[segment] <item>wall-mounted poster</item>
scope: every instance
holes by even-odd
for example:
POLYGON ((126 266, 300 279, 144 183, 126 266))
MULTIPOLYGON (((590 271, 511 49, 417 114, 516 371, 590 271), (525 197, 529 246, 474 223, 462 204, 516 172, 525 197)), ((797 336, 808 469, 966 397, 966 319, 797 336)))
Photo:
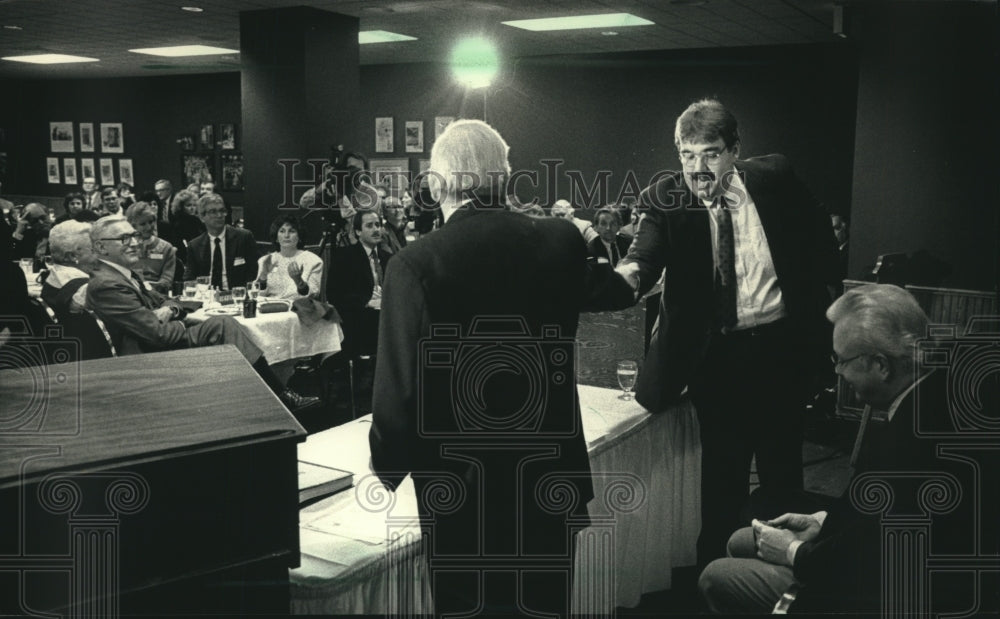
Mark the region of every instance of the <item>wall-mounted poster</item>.
POLYGON ((94 147, 93 123, 79 123, 80 141, 80 148, 81 152, 94 152, 95 148, 94 147))
POLYGON ((210 154, 194 154, 192 155, 182 155, 182 177, 184 180, 184 185, 189 185, 193 183, 199 184, 203 181, 213 180, 214 160, 214 156, 210 154))
POLYGON ((214 142, 214 134, 213 125, 210 124, 206 125, 201 125, 198 136, 199 140, 199 150, 213 150, 215 145, 214 142))
POLYGON ((96 182, 95 166, 94 159, 90 158, 80 158, 81 179, 94 178, 96 182))
POLYGON ((122 123, 101 123, 100 126, 102 150, 103 153, 124 153, 124 143, 122 123))
POLYGON ((77 185, 76 160, 73 158, 63 158, 63 171, 66 185, 77 185))
POLYGON ((113 169, 113 160, 109 158, 100 158, 100 184, 110 186, 115 185, 115 179, 113 169))
POLYGON ((389 153, 393 152, 393 144, 394 140, 393 129, 393 117, 377 117, 375 120, 375 133, 376 137, 375 152, 380 153, 389 153))
POLYGON ((236 126, 232 123, 223 123, 219 125, 219 147, 223 150, 236 150, 236 126))
POLYGON ((396 189, 408 187, 409 181, 409 158, 393 158, 391 159, 373 159, 369 161, 369 167, 372 177, 376 184, 384 184, 389 187, 396 189))
POLYGON ((122 159, 118 160, 119 174, 119 181, 122 183, 127 183, 132 186, 135 186, 133 173, 132 158, 122 159))
POLYGON ((59 159, 55 157, 47 157, 46 162, 48 181, 49 184, 60 184, 61 180, 59 168, 59 159))
POLYGON ((435 118, 435 140, 441 135, 447 126, 451 124, 454 120, 454 116, 439 116, 435 118))
POLYGON ((423 121, 407 121, 405 124, 405 152, 424 152, 423 121))
POLYGON ((50 122, 50 152, 75 152, 74 144, 73 122, 50 122))
POLYGON ((242 154, 221 154, 222 176, 222 189, 229 191, 242 191, 245 189, 244 178, 244 163, 242 154))

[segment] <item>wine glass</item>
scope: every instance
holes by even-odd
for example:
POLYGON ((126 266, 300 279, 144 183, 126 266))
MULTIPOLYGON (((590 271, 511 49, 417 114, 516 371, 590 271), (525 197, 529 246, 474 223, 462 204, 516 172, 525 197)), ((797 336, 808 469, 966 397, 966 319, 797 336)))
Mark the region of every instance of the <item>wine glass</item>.
POLYGON ((248 284, 248 291, 251 299, 257 300, 260 292, 260 285, 259 281, 255 280, 248 284))
POLYGON ((247 293, 247 288, 243 286, 234 286, 231 291, 233 300, 237 305, 241 305, 246 297, 247 293))
POLYGON ((635 361, 629 360, 618 361, 617 368, 617 376, 619 384, 623 390, 623 394, 618 399, 628 401, 633 399, 631 392, 635 384, 637 376, 637 365, 635 361))
POLYGON ((206 301, 210 300, 209 291, 210 278, 207 276, 200 276, 196 278, 196 287, 197 295, 201 300, 206 301))

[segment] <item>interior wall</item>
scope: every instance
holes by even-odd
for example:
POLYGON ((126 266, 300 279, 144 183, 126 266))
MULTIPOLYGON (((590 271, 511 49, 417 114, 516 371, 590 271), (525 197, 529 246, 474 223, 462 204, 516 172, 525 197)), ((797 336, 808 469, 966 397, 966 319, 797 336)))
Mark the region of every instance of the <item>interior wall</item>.
POLYGON ((954 287, 989 290, 997 289, 1000 229, 998 224, 997 141, 997 3, 906 3, 856 6, 851 15, 851 37, 858 42, 861 58, 859 74, 850 271, 861 272, 881 254, 926 251, 952 268, 943 285, 954 287))

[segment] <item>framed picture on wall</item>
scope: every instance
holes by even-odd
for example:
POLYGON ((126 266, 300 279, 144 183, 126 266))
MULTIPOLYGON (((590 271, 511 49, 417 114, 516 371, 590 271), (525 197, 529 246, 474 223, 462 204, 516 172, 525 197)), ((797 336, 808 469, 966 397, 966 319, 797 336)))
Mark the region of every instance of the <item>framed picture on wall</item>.
POLYGON ((451 124, 455 120, 453 116, 436 116, 435 119, 435 140, 441 135, 447 126, 451 124))
POLYGON ((94 159, 90 158, 80 158, 80 164, 81 180, 88 178, 94 178, 96 181, 95 166, 94 159))
POLYGON ((119 159, 118 163, 119 173, 119 181, 122 183, 127 183, 134 188, 135 184, 134 180, 132 158, 126 159, 119 159))
POLYGON ((393 146, 394 142, 393 121, 393 117, 377 117, 375 120, 375 152, 380 153, 390 153, 394 150, 393 146))
POLYGON ((186 135, 178 138, 176 141, 181 147, 181 150, 187 152, 193 152, 195 149, 195 139, 193 135, 186 135))
POLYGON ((406 188, 409 183, 409 158, 386 158, 384 159, 371 159, 369 162, 369 167, 372 177, 376 184, 383 184, 394 189, 399 189, 406 188))
POLYGON ((100 126, 102 150, 103 153, 124 153, 124 143, 122 123, 101 123, 100 126))
POLYGON ((61 184, 61 178, 59 168, 59 159, 55 157, 47 157, 46 159, 47 175, 49 184, 61 184))
POLYGON ((208 154, 194 154, 190 155, 182 155, 182 177, 184 180, 184 185, 189 185, 193 183, 200 183, 207 180, 214 180, 214 155, 208 154))
POLYGON ((242 154, 225 154, 221 156, 222 176, 222 189, 229 191, 242 191, 245 189, 244 178, 244 163, 242 154))
POLYGON ((236 150, 236 125, 232 123, 224 123, 219 125, 219 147, 223 150, 236 150))
POLYGON ((80 143, 80 152, 94 152, 94 130, 93 123, 79 123, 80 143))
POLYGON ((50 152, 75 152, 74 143, 73 126, 73 122, 50 122, 50 152))
POLYGON ((215 145, 214 142, 214 134, 213 125, 209 124, 207 125, 202 125, 199 130, 198 137, 198 142, 199 150, 213 150, 215 145))
POLYGON ((78 184, 76 166, 76 160, 73 158, 63 158, 63 175, 65 180, 65 184, 70 185, 74 185, 78 184))
POLYGON ((409 152, 417 153, 425 151, 424 150, 423 121, 407 121, 405 124, 405 151, 409 152))
POLYGON ((109 158, 100 158, 100 181, 101 185, 111 186, 115 185, 114 164, 113 160, 109 158))

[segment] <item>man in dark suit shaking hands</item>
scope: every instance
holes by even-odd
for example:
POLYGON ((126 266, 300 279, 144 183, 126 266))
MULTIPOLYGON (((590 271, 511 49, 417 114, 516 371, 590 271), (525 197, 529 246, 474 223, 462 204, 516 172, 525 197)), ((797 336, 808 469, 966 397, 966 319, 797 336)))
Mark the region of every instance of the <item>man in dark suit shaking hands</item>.
MULTIPOLYGON (((554 218, 536 219, 507 210, 505 191, 510 172, 505 141, 493 128, 479 120, 459 120, 436 139, 431 155, 430 189, 446 222, 439 230, 402 249, 388 265, 383 294, 370 440, 373 470, 392 489, 411 473, 427 549, 436 615, 450 612, 513 615, 531 611, 567 614, 575 528, 588 523, 586 503, 594 496, 576 389, 573 346, 580 311, 597 303, 584 240, 572 223, 554 218)), ((633 298, 629 285, 605 264, 603 291, 627 304, 633 298)))
POLYGON ((198 213, 206 228, 206 232, 191 240, 188 246, 184 280, 191 280, 201 276, 211 276, 210 285, 224 289, 241 286, 256 278, 258 254, 254 236, 249 230, 228 226, 225 221, 226 215, 226 208, 222 197, 217 194, 205 194, 198 199, 198 213))
POLYGON ((637 384, 637 400, 649 410, 660 411, 687 391, 697 409, 702 449, 702 527, 698 542, 699 564, 723 556, 728 535, 739 525, 739 511, 748 496, 750 462, 754 457, 762 488, 795 490, 802 487, 802 411, 813 374, 828 362, 830 331, 823 314, 831 299, 827 287, 836 284, 836 248, 828 217, 781 154, 739 160, 741 146, 736 118, 717 100, 701 100, 690 105, 677 120, 674 137, 682 171, 663 172, 641 195, 639 210, 643 213, 632 247, 617 269, 645 294, 666 270, 659 316, 637 384))

